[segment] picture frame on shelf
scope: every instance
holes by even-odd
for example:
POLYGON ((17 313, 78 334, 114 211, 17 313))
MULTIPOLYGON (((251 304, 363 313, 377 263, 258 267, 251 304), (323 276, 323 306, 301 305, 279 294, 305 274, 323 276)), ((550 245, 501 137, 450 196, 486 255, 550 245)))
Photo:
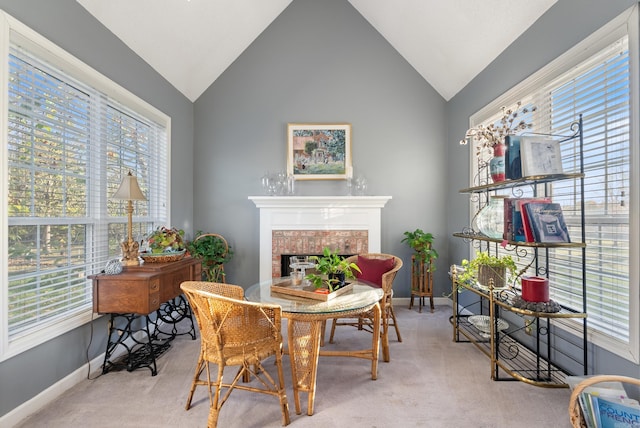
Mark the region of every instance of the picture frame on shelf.
POLYGON ((559 141, 548 137, 532 136, 522 136, 520 139, 520 151, 522 167, 522 177, 528 177, 559 174, 563 173, 561 150, 559 141))
POLYGON ((351 154, 351 124, 347 123, 289 123, 287 127, 287 173, 293 175, 296 180, 339 180, 351 178, 353 169, 351 154))

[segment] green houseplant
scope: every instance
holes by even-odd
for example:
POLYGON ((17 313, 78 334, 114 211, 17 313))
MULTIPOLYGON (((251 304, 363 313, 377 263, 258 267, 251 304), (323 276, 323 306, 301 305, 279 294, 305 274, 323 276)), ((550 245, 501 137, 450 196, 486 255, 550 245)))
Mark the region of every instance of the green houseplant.
POLYGON ((400 242, 406 242, 414 251, 417 259, 421 261, 428 266, 428 271, 434 271, 435 269, 433 262, 439 256, 437 252, 433 247, 434 237, 431 233, 422 231, 421 229, 417 229, 412 232, 408 231, 404 232, 405 237, 400 242))
POLYGON ((457 277, 459 283, 475 283, 476 281, 485 286, 489 285, 490 279, 493 279, 494 287, 502 287, 506 284, 516 280, 524 271, 519 272, 514 260, 509 255, 501 256, 495 256, 485 252, 478 251, 475 258, 471 260, 464 259, 462 262, 463 271, 457 277))
POLYGON ((152 254, 156 254, 181 251, 185 249, 184 239, 184 230, 173 228, 168 228, 163 226, 158 228, 148 235, 147 240, 149 249, 152 254))
POLYGON ((331 293, 344 284, 345 279, 351 279, 355 278, 355 272, 362 273, 356 263, 350 262, 338 254, 337 250, 333 253, 327 246, 323 250, 323 256, 311 256, 309 259, 316 263, 315 269, 320 274, 309 274, 305 277, 309 279, 316 289, 326 285, 331 293))
POLYGON ((233 252, 225 239, 221 235, 197 231, 195 239, 187 243, 187 248, 190 254, 195 258, 201 259, 202 263, 202 271, 206 280, 210 282, 225 282, 224 264, 231 260, 233 252))

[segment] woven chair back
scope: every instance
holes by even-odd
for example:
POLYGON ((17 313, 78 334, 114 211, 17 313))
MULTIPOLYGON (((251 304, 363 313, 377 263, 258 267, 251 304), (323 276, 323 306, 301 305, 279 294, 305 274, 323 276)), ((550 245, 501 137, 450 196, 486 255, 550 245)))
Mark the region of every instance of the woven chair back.
POLYGON ((279 348, 282 341, 281 330, 281 306, 255 303, 214 293, 216 289, 223 292, 235 293, 236 297, 242 298, 238 291, 241 287, 222 284, 193 281, 188 281, 181 284, 182 289, 187 297, 198 322, 200 330, 202 345, 205 352, 205 360, 218 363, 222 357, 226 360, 225 365, 233 365, 233 358, 253 353, 257 358, 261 359, 276 352, 279 348))

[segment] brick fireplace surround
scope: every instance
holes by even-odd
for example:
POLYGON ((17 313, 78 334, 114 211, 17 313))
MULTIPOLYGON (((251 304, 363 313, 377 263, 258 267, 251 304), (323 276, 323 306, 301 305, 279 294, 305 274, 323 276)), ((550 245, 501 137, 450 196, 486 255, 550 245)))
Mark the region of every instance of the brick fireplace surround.
POLYGON ((260 281, 281 276, 280 255, 285 254, 321 254, 323 248, 327 246, 334 250, 338 249, 340 254, 355 254, 369 252, 380 252, 381 244, 381 211, 391 196, 290 196, 286 197, 272 196, 250 196, 250 198, 260 210, 260 281))

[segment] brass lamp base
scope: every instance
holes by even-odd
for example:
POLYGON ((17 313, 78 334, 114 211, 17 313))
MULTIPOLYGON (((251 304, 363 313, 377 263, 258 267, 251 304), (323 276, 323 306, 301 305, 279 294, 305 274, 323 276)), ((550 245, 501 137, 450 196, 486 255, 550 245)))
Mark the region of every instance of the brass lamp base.
POLYGON ((123 266, 137 266, 140 264, 138 256, 139 243, 130 239, 129 240, 121 243, 122 253, 122 258, 121 262, 123 266))

